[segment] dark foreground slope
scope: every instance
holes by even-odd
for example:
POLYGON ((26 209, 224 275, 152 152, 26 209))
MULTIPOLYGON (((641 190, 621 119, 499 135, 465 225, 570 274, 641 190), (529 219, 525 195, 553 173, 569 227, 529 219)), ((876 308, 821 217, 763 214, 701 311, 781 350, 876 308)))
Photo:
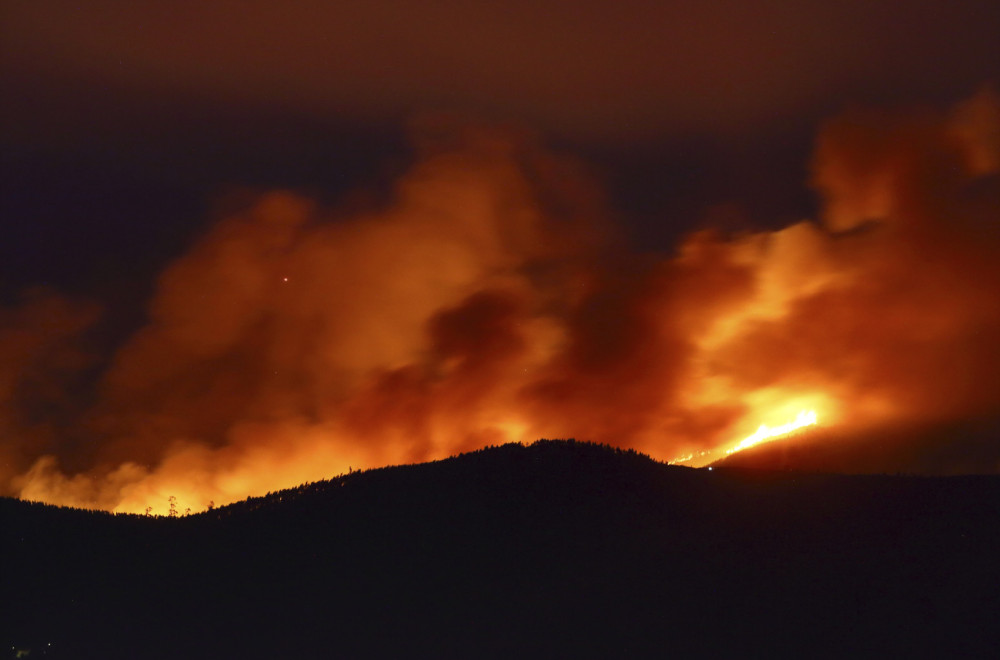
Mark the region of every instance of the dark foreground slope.
POLYGON ((667 467, 634 453, 573 442, 542 442, 530 447, 504 446, 437 463, 364 472, 181 519, 122 518, 2 500, 2 604, 0 630, 6 653, 29 648, 33 657, 295 658, 304 657, 909 657, 989 655, 1000 637, 1000 524, 1000 482, 995 478, 846 477, 667 467))

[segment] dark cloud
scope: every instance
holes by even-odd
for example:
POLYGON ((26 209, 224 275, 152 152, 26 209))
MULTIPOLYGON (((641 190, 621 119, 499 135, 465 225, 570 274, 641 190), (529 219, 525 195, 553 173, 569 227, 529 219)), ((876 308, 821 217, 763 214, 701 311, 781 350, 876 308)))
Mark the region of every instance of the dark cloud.
POLYGON ((168 8, 98 1, 83 4, 57 1, 3 4, 0 25, 0 132, 3 186, 0 211, 14 226, 0 256, 11 268, 0 281, 0 297, 37 282, 118 299, 133 306, 150 291, 153 275, 185 249, 217 196, 234 187, 295 189, 328 201, 367 184, 379 195, 410 158, 401 126, 415 114, 446 111, 531 126, 599 166, 617 208, 625 212, 628 238, 656 250, 670 249, 711 207, 737 205, 751 226, 775 228, 815 213, 815 201, 798 183, 815 124, 850 102, 884 105, 951 102, 997 76, 999 11, 994 1, 938 3, 842 2, 824 6, 796 2, 678 2, 570 3, 558 1, 505 3, 419 2, 175 2, 168 8), (125 270, 135 284, 126 288, 114 274, 125 270), (91 250, 107 255, 97 260, 83 256, 91 250))
POLYGON ((36 289, 27 292, 14 307, 0 307, 0 446, 0 480, 6 482, 29 466, 40 453, 68 451, 73 447, 65 437, 80 411, 81 401, 75 399, 83 372, 95 364, 95 356, 89 351, 83 335, 96 322, 100 310, 93 304, 69 300, 51 291, 36 289))
POLYGON ((1000 13, 991 2, 930 3, 842 2, 827 6, 789 2, 744 3, 726 0, 719 2, 625 3, 512 2, 499 6, 453 2, 284 2, 179 2, 163 8, 107 2, 8 3, 5 9, 5 70, 68 77, 97 85, 117 85, 249 102, 271 99, 310 112, 367 118, 393 118, 416 109, 449 108, 527 120, 546 129, 617 139, 710 128, 751 126, 801 112, 804 107, 841 102, 845 91, 857 95, 960 93, 994 75, 1000 49, 995 39, 1000 13))

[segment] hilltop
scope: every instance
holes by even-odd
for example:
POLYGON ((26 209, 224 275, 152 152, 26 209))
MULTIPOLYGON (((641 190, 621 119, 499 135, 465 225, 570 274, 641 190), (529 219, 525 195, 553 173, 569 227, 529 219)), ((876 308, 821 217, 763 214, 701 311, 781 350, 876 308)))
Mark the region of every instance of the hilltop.
POLYGON ((1000 479, 993 477, 935 478, 831 475, 727 469, 701 470, 665 465, 636 452, 571 441, 543 441, 528 447, 507 444, 432 463, 358 472, 179 519, 120 516, 0 500, 4 614, 0 633, 9 653, 31 648, 33 657, 227 657, 240 658, 413 657, 858 656, 968 655, 992 649, 1000 634, 995 604, 1000 598, 1000 479))

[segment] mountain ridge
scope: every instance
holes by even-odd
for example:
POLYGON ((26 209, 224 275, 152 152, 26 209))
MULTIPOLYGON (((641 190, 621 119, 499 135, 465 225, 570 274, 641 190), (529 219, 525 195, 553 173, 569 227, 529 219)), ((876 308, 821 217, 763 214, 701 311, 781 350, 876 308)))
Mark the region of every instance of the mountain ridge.
POLYGON ((707 657, 730 653, 807 653, 814 658, 940 651, 972 655, 997 643, 998 621, 990 606, 1000 595, 1000 530, 1000 478, 854 476, 668 466, 636 452, 572 441, 544 441, 529 446, 505 445, 430 463, 363 471, 182 518, 120 517, 3 501, 2 565, 19 567, 5 577, 4 602, 17 604, 1 628, 8 648, 48 649, 47 657, 393 657, 431 654, 444 657, 659 656, 707 657))

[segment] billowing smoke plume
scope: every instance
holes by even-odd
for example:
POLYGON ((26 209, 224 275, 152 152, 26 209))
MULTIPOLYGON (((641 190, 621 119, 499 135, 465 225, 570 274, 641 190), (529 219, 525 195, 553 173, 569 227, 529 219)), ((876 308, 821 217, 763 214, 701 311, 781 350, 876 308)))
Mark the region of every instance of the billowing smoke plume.
POLYGON ((131 511, 165 510, 168 495, 194 510, 364 467, 437 458, 491 444, 568 436, 640 449, 662 459, 704 462, 763 423, 779 424, 808 407, 827 425, 848 428, 997 414, 1000 403, 1000 265, 999 101, 987 90, 946 115, 895 116, 882 113, 853 112, 823 127, 812 168, 812 182, 824 202, 822 218, 772 232, 727 236, 711 231, 694 233, 670 256, 628 253, 616 237, 597 186, 584 167, 514 132, 465 126, 422 134, 423 156, 396 184, 390 204, 365 211, 326 209, 291 193, 265 193, 243 212, 224 219, 161 275, 147 323, 115 354, 92 405, 77 416, 75 430, 92 447, 84 473, 66 473, 58 439, 29 413, 55 375, 82 366, 67 344, 93 317, 57 299, 32 301, 4 315, 3 333, 27 342, 22 350, 5 339, 0 408, 5 463, 21 474, 2 474, 11 492, 26 498, 131 511))

